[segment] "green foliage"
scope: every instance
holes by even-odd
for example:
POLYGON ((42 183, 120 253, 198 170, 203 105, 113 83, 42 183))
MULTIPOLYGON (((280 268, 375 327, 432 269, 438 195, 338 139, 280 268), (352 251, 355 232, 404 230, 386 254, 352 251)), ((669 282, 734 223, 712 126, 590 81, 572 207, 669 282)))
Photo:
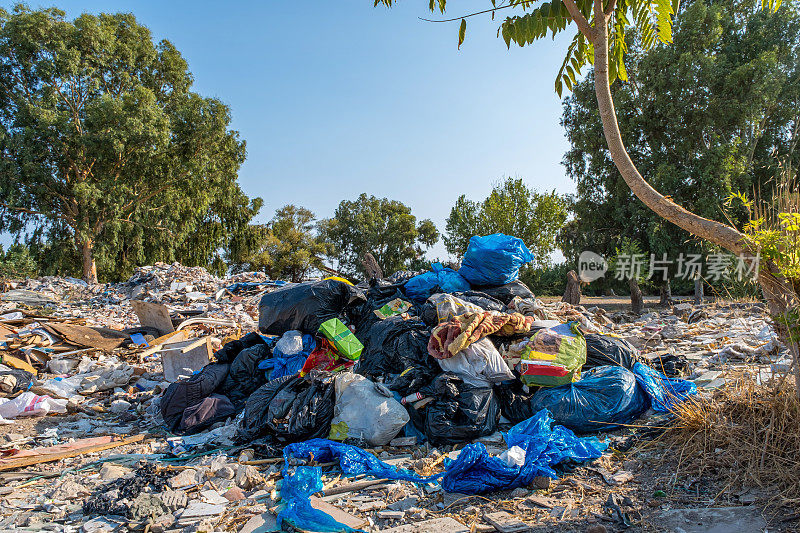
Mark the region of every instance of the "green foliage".
POLYGON ((341 201, 332 218, 323 220, 319 224, 320 239, 328 246, 327 255, 336 265, 336 269, 350 276, 356 276, 364 271, 361 262, 365 254, 369 252, 373 254, 378 264, 387 275, 399 270, 408 268, 412 261, 423 257, 425 248, 430 247, 438 241, 440 235, 433 222, 427 219, 417 222, 409 207, 400 202, 362 194, 354 201, 341 201))
MULTIPOLYGON (((632 27, 642 38, 642 42, 646 48, 651 48, 660 43, 672 43, 672 18, 678 10, 679 0, 617 0, 607 23, 609 30, 609 74, 611 83, 618 78, 623 81, 627 80, 625 57, 627 52, 626 35, 632 27)), ((496 2, 491 0, 492 19, 496 10, 514 6, 525 12, 520 15, 508 16, 498 30, 508 48, 512 42, 522 47, 549 36, 553 38, 571 25, 573 18, 562 0, 553 0, 549 2, 536 2, 532 0, 511 0, 507 5, 497 7, 496 2)), ((576 83, 582 68, 588 64, 593 64, 594 52, 592 45, 581 32, 577 31, 555 80, 555 91, 561 96, 565 85, 570 91, 576 83)), ((596 23, 592 0, 575 0, 575 4, 592 28, 596 23)), ((439 0, 436 4, 431 0, 429 4, 430 11, 445 12, 446 0, 439 0)), ((458 38, 459 49, 464 40, 466 27, 465 16, 459 25, 458 38)), ((381 4, 390 7, 394 0, 374 0, 374 6, 381 4)), ((781 0, 762 0, 771 4, 781 0)))
POLYGON ((273 279, 287 279, 293 282, 303 281, 312 270, 321 266, 320 256, 325 254, 327 247, 315 236, 315 216, 310 210, 292 205, 287 205, 276 211, 274 218, 267 225, 251 225, 235 255, 230 257, 234 271, 263 271, 273 279))
POLYGON ((565 200, 553 191, 546 193, 540 193, 530 188, 520 179, 507 178, 501 183, 496 185, 486 199, 481 202, 470 201, 463 195, 459 197, 447 220, 444 241, 448 252, 459 257, 463 255, 472 236, 502 233, 521 238, 535 255, 535 266, 543 267, 549 265, 551 253, 556 249, 556 237, 558 230, 565 224, 567 213, 565 200))
MULTIPOLYGON (((612 87, 620 129, 627 149, 641 172, 657 190, 669 191, 672 200, 703 217, 740 224, 747 220, 744 210, 724 212, 720 201, 735 190, 761 190, 766 193, 779 167, 797 167, 800 155, 795 148, 797 137, 795 127, 800 121, 800 18, 796 9, 786 5, 775 13, 760 10, 756 1, 721 0, 712 4, 699 0, 686 7, 675 20, 675 44, 646 51, 633 41, 628 63, 629 82, 612 87)), ((667 254, 674 261, 680 254, 711 253, 709 246, 688 238, 686 233, 653 213, 636 199, 612 162, 604 139, 591 73, 565 101, 562 119, 571 147, 563 162, 578 191, 572 203, 573 217, 558 239, 567 258, 574 262, 581 251, 590 249, 609 258, 625 236, 638 242, 647 256, 667 254)))
POLYGON ((38 276, 38 269, 36 263, 27 246, 19 243, 16 243, 9 246, 5 253, 0 245, 0 278, 9 279, 19 279, 32 278, 38 276))
POLYGON ((536 296, 560 296, 564 294, 566 287, 566 277, 569 270, 571 270, 570 266, 564 263, 554 265, 550 265, 543 267, 535 268, 528 266, 523 267, 520 271, 520 280, 526 284, 536 296))
POLYGON ((0 10, 0 171, 0 229, 25 238, 36 254, 58 249, 58 255, 46 255, 47 268, 73 274, 84 258, 83 275, 91 279, 94 259, 102 278, 119 279, 137 264, 178 260, 191 264, 211 265, 224 270, 221 252, 260 208, 260 199, 251 203, 236 184, 238 170, 245 157, 245 145, 230 128, 230 109, 217 99, 203 97, 191 91, 193 81, 185 60, 169 41, 154 42, 149 31, 130 14, 82 15, 71 22, 57 9, 32 10, 19 4, 11 13, 0 10))

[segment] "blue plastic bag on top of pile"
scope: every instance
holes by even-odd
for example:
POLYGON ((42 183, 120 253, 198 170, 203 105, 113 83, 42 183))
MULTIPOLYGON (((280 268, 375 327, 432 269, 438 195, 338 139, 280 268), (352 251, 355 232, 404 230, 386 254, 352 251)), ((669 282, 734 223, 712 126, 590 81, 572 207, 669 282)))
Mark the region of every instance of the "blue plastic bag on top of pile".
POLYGON ((434 293, 448 293, 469 291, 471 287, 468 281, 463 278, 459 273, 449 268, 442 266, 439 262, 431 264, 431 271, 413 277, 407 281, 403 287, 403 291, 407 297, 419 303, 423 302, 434 293))
POLYGON ((520 267, 534 260, 533 255, 522 240, 518 238, 498 233, 481 237, 477 236, 471 237, 468 248, 464 256, 461 267, 458 272, 473 286, 499 286, 518 280, 520 267))

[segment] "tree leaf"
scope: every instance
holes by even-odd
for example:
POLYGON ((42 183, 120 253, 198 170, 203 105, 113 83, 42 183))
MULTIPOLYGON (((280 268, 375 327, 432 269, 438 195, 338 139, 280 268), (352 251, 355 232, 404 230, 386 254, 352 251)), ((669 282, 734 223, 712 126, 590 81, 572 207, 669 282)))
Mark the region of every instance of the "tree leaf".
POLYGON ((464 42, 466 29, 466 19, 462 18, 459 29, 458 36, 458 48, 460 49, 461 44, 464 42))

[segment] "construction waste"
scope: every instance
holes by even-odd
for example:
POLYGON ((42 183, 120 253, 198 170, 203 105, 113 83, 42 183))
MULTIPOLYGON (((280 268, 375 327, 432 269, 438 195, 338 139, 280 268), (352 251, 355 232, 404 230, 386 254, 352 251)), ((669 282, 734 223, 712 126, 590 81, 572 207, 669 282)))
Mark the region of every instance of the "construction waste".
POLYGON ((763 383, 789 370, 788 356, 759 304, 681 305, 639 316, 538 300, 518 278, 518 268, 533 258, 519 238, 496 235, 472 239, 461 272, 433 264, 431 272, 403 273, 354 284, 340 277, 292 284, 249 272, 220 280, 201 268, 161 264, 139 268, 125 283, 92 285, 67 277, 7 282, 0 299, 0 495, 0 531, 279 531, 285 527, 305 531, 522 531, 591 513, 613 522, 623 516, 618 503, 571 505, 538 494, 581 465, 601 473, 608 486, 620 486, 632 478, 622 464, 613 469, 611 452, 635 436, 635 426, 663 416, 685 399, 726 385, 726 375, 748 369, 763 383), (516 515, 493 506, 490 496, 502 493, 515 500, 516 515))

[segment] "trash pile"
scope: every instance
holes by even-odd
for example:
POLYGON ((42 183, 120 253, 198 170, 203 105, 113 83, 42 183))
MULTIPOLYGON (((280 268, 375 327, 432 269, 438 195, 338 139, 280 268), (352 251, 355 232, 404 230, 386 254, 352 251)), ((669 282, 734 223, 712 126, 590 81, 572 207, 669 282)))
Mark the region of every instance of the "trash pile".
MULTIPOLYGON (((642 417, 669 416, 669 409, 694 394, 725 385, 724 373, 754 368, 760 381, 774 378, 789 361, 762 310, 752 305, 696 306, 685 304, 639 317, 560 303, 542 303, 518 278, 519 268, 534 258, 520 239, 499 234, 473 238, 458 271, 434 263, 428 272, 403 272, 355 284, 337 277, 298 283, 275 282, 256 272, 220 280, 201 268, 159 264, 140 268, 124 283, 91 286, 68 277, 12 282, 0 297, 0 421, 7 428, 0 466, 5 502, 0 518, 0 530, 35 529, 46 523, 58 530, 111 531, 128 528, 152 531, 278 531, 283 525, 306 531, 412 531, 401 524, 419 523, 420 530, 476 531, 444 512, 468 507, 446 502, 452 493, 463 499, 506 491, 531 498, 581 465, 600 465, 608 485, 624 484, 625 470, 611 471, 607 450, 633 433, 628 426, 642 417)), ((522 531, 531 526, 504 511, 483 512, 472 504, 470 524, 482 523, 485 531, 522 531)), ((543 506, 533 503, 523 516, 534 519, 543 506)))

